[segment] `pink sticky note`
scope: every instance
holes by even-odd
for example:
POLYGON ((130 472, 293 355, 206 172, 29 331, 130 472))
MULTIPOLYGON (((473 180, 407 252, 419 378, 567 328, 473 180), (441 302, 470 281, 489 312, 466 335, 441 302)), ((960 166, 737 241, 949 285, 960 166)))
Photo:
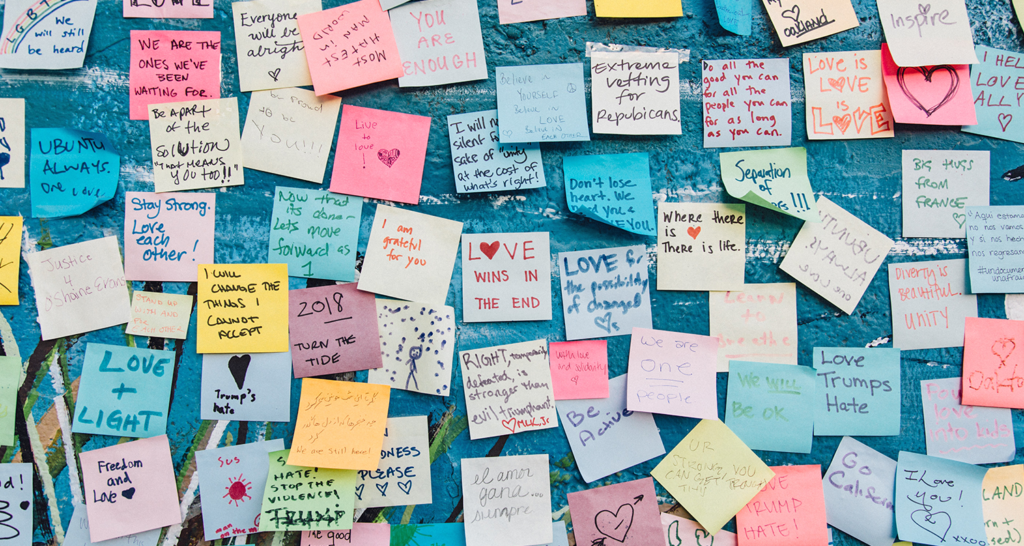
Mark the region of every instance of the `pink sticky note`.
POLYGON ((181 523, 181 515, 173 465, 167 435, 162 435, 80 453, 91 542, 97 542, 181 523))
POLYGON ((418 204, 431 121, 428 117, 347 105, 343 105, 330 189, 332 192, 413 204, 418 204))
POLYGON ((962 404, 967 405, 1024 409, 1024 345, 1024 330, 1024 321, 983 318, 967 318, 965 325, 965 340, 963 362, 963 379, 962 404))
POLYGON ((353 523, 352 529, 348 530, 326 531, 302 531, 300 539, 301 546, 339 546, 343 545, 362 546, 390 546, 390 525, 386 523, 377 524, 371 523, 353 523))
POLYGON ((198 264, 214 263, 215 193, 191 193, 163 194, 143 192, 126 192, 125 199, 124 255, 125 263, 125 276, 127 280, 150 281, 193 282, 197 280, 198 264))
POLYGON ((776 474, 765 486, 736 516, 737 537, 739 546, 819 546, 829 544, 821 469, 819 465, 769 467, 776 474))
POLYGON ((896 122, 932 125, 975 125, 977 121, 973 99, 969 65, 948 65, 921 67, 898 67, 891 56, 887 44, 883 43, 881 47, 883 77, 893 116, 896 122))
POLYGON ((387 12, 382 10, 378 0, 363 0, 323 11, 300 15, 297 19, 316 96, 324 95, 402 76, 403 70, 398 48, 387 12))
POLYGON ((498 0, 499 24, 507 24, 587 15, 586 0, 498 0))
POLYGON ((649 477, 642 479, 567 494, 570 512, 573 520, 576 543, 582 545, 598 544, 610 538, 613 544, 625 546, 647 546, 665 544, 664 536, 653 479, 649 477))
POLYGON ((209 19, 213 18, 214 11, 213 6, 213 0, 189 0, 185 1, 149 0, 123 0, 123 17, 128 18, 188 18, 209 19))
POLYGON ((157 104, 220 98, 221 69, 220 64, 220 32, 202 31, 177 31, 133 30, 131 34, 131 62, 129 78, 130 106, 130 120, 149 120, 147 108, 150 104, 157 104))
POLYGON ((377 368, 383 366, 380 344, 375 297, 372 293, 359 291, 355 283, 294 290, 289 292, 289 324, 291 351, 294 377, 299 378, 377 368))
POLYGON ((718 338, 706 336, 640 328, 633 328, 631 337, 628 368, 627 405, 628 410, 707 419, 718 419, 717 404, 716 366, 718 346, 718 338))
POLYGON ((549 344, 550 366, 555 400, 609 398, 609 383, 607 361, 607 340, 587 340, 586 341, 554 342, 549 344))

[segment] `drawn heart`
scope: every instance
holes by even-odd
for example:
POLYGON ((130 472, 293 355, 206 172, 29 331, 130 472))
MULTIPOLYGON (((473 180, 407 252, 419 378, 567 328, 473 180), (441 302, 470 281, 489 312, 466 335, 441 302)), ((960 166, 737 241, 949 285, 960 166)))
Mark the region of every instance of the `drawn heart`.
POLYGON ((615 513, 607 510, 603 510, 597 513, 595 517, 595 525, 598 532, 615 540, 623 543, 631 526, 634 515, 634 510, 631 504, 622 504, 615 513))
POLYGON ((800 9, 798 5, 794 5, 790 10, 786 10, 781 13, 781 16, 788 18, 794 21, 799 21, 800 15, 800 9))
POLYGON ((22 501, 19 506, 23 511, 28 509, 30 507, 31 503, 28 501, 22 501))
POLYGON ((516 421, 515 417, 510 419, 504 420, 501 422, 502 426, 511 432, 511 433, 515 433, 516 426, 516 421))
POLYGON ((699 227, 693 228, 695 227, 688 227, 687 230, 688 235, 695 239, 697 238, 701 231, 701 227, 697 226, 699 227))
POLYGON ((282 68, 278 68, 272 71, 268 71, 268 75, 276 82, 278 81, 278 76, 280 75, 281 69, 282 68))
POLYGON ((480 243, 480 249, 483 253, 490 261, 499 249, 499 241, 495 241, 491 243, 480 243))
POLYGON ((229 359, 228 368, 239 390, 242 389, 244 384, 248 368, 251 361, 251 355, 243 355, 241 356, 233 356, 229 359))
POLYGON ((404 482, 397 482, 398 487, 406 494, 409 495, 412 487, 412 480, 408 480, 404 482))
POLYGON ((1005 362, 1015 349, 1015 342, 1013 339, 1005 338, 994 341, 991 347, 992 353, 999 358, 1001 362, 1005 362))
POLYGON ((355 492, 358 499, 362 501, 362 495, 366 484, 364 483, 361 484, 355 488, 355 492))
POLYGON ((135 488, 133 487, 122 491, 121 494, 124 498, 131 500, 135 493, 135 488))
POLYGON ((953 213, 952 215, 954 220, 958 223, 958 227, 963 228, 966 221, 966 215, 961 213, 953 213))
POLYGON ((852 118, 850 114, 846 114, 843 116, 833 116, 832 122, 839 127, 840 131, 844 134, 849 127, 851 123, 852 118))
POLYGON ((998 114, 998 121, 1001 127, 1003 132, 1005 132, 1013 117, 1012 114, 1004 113, 998 114))
POLYGON ((0 168, 4 167, 5 166, 10 163, 10 154, 8 153, 0 153, 0 168))
POLYGON ((707 530, 700 528, 695 530, 694 534, 697 546, 713 546, 714 542, 714 538, 707 530), (706 539, 710 538, 710 540, 706 544, 702 543, 702 539, 706 539))
POLYGON ((931 8, 931 4, 927 4, 925 5, 919 4, 918 6, 919 14, 922 15, 927 15, 931 8))
POLYGON ((611 333, 612 328, 613 324, 611 318, 612 316, 611 311, 602 316, 593 318, 595 325, 607 332, 611 333))
POLYGON ((386 496, 386 490, 388 486, 388 482, 386 482, 382 484, 375 484, 376 487, 382 496, 386 496))
POLYGON ((398 159, 400 155, 400 150, 396 148, 391 150, 383 149, 379 150, 377 154, 379 160, 389 168, 393 166, 398 159))
POLYGON ((951 518, 946 512, 931 513, 926 510, 915 510, 911 515, 911 519, 917 526, 939 538, 943 542, 951 526, 951 518))
POLYGON ((828 81, 831 87, 835 89, 839 92, 842 92, 846 84, 846 78, 841 78, 837 80, 832 78, 828 78, 828 81))
POLYGON ((929 117, 953 99, 959 89, 960 80, 959 75, 954 67, 947 65, 939 65, 941 66, 898 68, 897 73, 897 79, 900 89, 911 103, 916 107, 921 110, 929 117), (948 87, 944 90, 942 85, 932 85, 934 76, 938 72, 943 72, 949 75, 948 87), (906 78, 907 70, 917 70, 923 76, 923 80, 914 79, 909 83, 906 78), (935 104, 927 107, 922 104, 922 99, 935 104), (910 90, 913 84, 914 90, 910 90))

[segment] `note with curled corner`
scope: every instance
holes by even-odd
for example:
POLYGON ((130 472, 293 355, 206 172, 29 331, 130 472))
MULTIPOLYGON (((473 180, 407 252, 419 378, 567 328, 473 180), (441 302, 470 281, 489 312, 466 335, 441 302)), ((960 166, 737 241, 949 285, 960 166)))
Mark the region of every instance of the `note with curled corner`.
POLYGON ((117 192, 120 169, 120 155, 107 137, 99 133, 60 128, 38 128, 31 131, 30 165, 30 179, 32 210, 32 216, 36 218, 54 218, 80 215, 111 199, 117 192))
POLYGON ((877 0, 878 15, 895 63, 902 67, 913 67, 943 65, 960 65, 977 63, 970 20, 964 0, 924 0, 917 2, 898 0, 877 0))
POLYGON ((650 177, 649 154, 645 153, 571 156, 563 158, 566 197, 570 211, 624 230, 642 235, 652 236, 657 235, 650 177))
POLYGON ((720 25, 726 30, 735 34, 748 37, 751 33, 752 5, 752 0, 715 0, 716 9, 720 25))
POLYGON ((887 43, 882 43, 881 47, 883 75, 887 94, 895 121, 902 123, 911 123, 927 125, 973 125, 977 123, 970 73, 970 66, 966 64, 913 67, 900 67, 895 64, 887 43))
POLYGON ((98 0, 11 0, 6 3, 3 22, 3 34, 0 40, 0 68, 15 69, 48 69, 52 70, 82 68, 84 62, 98 0))
POLYGON ((899 451, 895 487, 896 496, 895 511, 899 539, 919 544, 938 546, 952 543, 987 544, 986 528, 983 513, 982 492, 986 469, 975 465, 903 451, 899 451))
POLYGON ((720 153, 720 163, 723 182, 728 193, 735 198, 810 222, 821 222, 807 171, 807 158, 806 149, 802 147, 768 149, 720 153))

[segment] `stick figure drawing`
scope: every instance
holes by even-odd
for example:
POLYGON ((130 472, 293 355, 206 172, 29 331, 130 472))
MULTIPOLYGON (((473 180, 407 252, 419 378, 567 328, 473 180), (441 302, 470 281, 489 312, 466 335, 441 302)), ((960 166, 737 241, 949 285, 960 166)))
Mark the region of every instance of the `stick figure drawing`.
POLYGON ((405 388, 409 391, 409 383, 411 380, 417 391, 419 388, 415 375, 417 371, 416 362, 418 359, 422 357, 422 346, 415 346, 409 348, 409 360, 407 363, 409 367, 409 375, 408 375, 405 388))

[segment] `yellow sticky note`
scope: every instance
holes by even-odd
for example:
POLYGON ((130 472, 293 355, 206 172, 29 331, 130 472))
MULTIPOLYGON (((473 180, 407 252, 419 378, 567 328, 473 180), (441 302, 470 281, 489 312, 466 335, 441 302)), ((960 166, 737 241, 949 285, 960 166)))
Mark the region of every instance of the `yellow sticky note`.
POLYGON ((650 473, 710 534, 715 534, 738 512, 774 477, 775 473, 755 454, 722 421, 705 419, 700 422, 650 473))
POLYGON ((297 466, 360 470, 376 470, 380 462, 380 454, 385 434, 390 394, 390 386, 319 379, 303 378, 301 394, 293 441, 287 464, 297 466))
POLYGON ((20 254, 22 234, 23 220, 19 215, 14 217, 0 217, 0 305, 19 305, 18 291, 20 262, 20 254))
POLYGON ((595 0, 595 9, 597 17, 623 18, 681 17, 683 14, 681 0, 595 0))
POLYGON ((192 296, 167 293, 158 293, 142 291, 134 291, 132 298, 131 319, 126 329, 126 333, 134 335, 180 339, 186 339, 192 305, 192 296))
POLYGON ((285 352, 289 350, 288 322, 288 285, 286 264, 206 264, 198 266, 197 319, 197 353, 248 353, 285 352))
POLYGON ((1020 544, 1024 533, 1024 474, 1024 464, 990 468, 986 473, 983 483, 983 510, 986 532, 990 544, 1020 544))

